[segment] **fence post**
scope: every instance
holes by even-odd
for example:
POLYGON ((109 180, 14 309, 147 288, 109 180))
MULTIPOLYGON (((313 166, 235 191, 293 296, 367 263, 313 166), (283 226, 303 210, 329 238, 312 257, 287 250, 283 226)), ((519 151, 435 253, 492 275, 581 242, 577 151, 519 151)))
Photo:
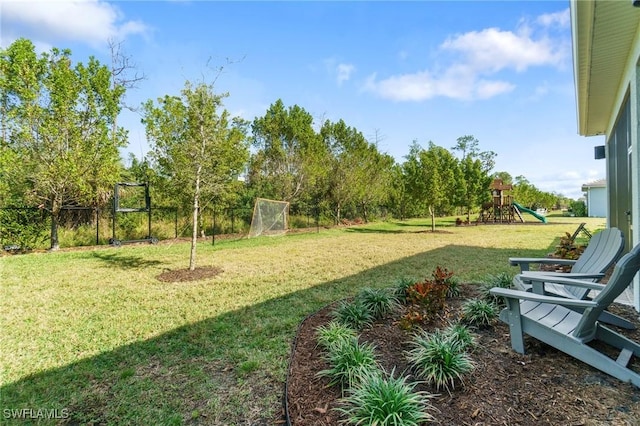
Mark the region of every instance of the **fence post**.
POLYGON ((215 245, 215 235, 216 219, 216 215, 215 208, 213 208, 213 219, 212 236, 212 245, 215 245))
POLYGON ((100 244, 99 243, 99 208, 96 208, 95 210, 96 224, 96 245, 100 244))
POLYGON ((236 233, 235 232, 235 226, 234 228, 235 221, 235 212, 233 208, 231 210, 232 228, 232 234, 236 233))

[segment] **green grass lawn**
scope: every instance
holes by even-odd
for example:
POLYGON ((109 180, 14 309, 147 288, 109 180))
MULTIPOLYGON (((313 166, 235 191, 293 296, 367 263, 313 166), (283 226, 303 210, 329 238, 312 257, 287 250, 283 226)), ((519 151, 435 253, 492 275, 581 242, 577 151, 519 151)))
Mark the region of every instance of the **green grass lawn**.
POLYGON ((429 219, 391 222, 280 237, 201 243, 198 248, 198 266, 217 266, 224 271, 213 279, 187 283, 163 283, 155 278, 164 271, 188 266, 189 243, 170 243, 10 256, 0 258, 2 330, 0 334, 0 421, 10 424, 15 413, 33 424, 46 415, 61 417, 50 421, 80 424, 271 424, 281 416, 283 391, 291 345, 300 321, 326 304, 351 295, 365 287, 389 287, 401 278, 424 279, 439 265, 453 270, 460 281, 477 283, 489 274, 517 271, 506 262, 509 256, 541 256, 552 251, 564 232, 573 232, 582 221, 592 231, 605 227, 604 219, 551 217, 546 225, 534 221, 523 224, 451 227, 455 218, 441 221, 436 233, 431 233, 429 219))

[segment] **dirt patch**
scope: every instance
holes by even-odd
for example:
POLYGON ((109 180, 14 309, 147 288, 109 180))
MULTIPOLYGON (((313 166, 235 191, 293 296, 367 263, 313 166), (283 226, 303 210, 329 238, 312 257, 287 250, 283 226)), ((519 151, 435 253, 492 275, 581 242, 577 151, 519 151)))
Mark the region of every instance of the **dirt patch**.
POLYGON ((223 272, 221 268, 213 266, 208 267, 198 267, 193 270, 186 269, 170 270, 164 272, 157 276, 157 280, 164 282, 188 282, 211 278, 216 276, 223 272))
MULTIPOLYGON (((440 395, 432 399, 438 422, 443 425, 634 425, 640 424, 640 390, 596 370, 543 343, 529 337, 525 338, 527 355, 519 355, 511 349, 508 327, 497 320, 490 328, 475 331, 477 347, 472 354, 476 370, 449 394, 424 384, 419 384, 416 389, 440 395)), ((291 359, 286 396, 291 423, 295 426, 337 425, 341 419, 335 408, 339 406, 341 395, 338 387, 328 387, 328 379, 316 376, 319 371, 328 368, 316 343, 315 329, 331 321, 332 304, 308 318, 300 325, 291 359)), ((380 364, 387 370, 411 375, 404 354, 409 348, 408 341, 412 333, 401 329, 398 324, 402 309, 361 333, 361 340, 376 344, 380 364)), ((448 301, 448 312, 424 328, 433 329, 441 327, 459 316, 460 308, 464 300, 477 297, 476 287, 462 284, 462 297, 448 301)), ((640 327, 637 313, 631 307, 615 304, 609 309, 640 327)), ((640 330, 615 329, 636 341, 640 341, 640 330)), ((631 366, 635 371, 640 371, 640 364, 636 359, 631 366)))

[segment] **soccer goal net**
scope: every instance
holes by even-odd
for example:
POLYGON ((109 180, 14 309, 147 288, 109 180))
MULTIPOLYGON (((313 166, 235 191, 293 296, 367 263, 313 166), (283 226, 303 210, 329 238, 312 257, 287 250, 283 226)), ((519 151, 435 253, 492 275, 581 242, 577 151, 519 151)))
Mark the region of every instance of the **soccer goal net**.
POLYGON ((279 201, 257 198, 255 204, 251 224, 248 236, 249 238, 264 235, 281 235, 287 232, 288 227, 289 203, 284 201, 279 201))

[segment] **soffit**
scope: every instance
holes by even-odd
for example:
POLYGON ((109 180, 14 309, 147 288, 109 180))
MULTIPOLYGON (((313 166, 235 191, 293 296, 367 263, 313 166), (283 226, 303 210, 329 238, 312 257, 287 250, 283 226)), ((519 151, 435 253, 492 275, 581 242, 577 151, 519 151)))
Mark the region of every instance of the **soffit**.
POLYGON ((607 129, 610 117, 615 116, 614 112, 615 102, 628 60, 629 55, 640 24, 640 8, 633 7, 630 0, 608 1, 578 1, 572 1, 572 34, 574 54, 574 71, 576 82, 576 90, 579 134, 586 136, 604 134, 607 129))

